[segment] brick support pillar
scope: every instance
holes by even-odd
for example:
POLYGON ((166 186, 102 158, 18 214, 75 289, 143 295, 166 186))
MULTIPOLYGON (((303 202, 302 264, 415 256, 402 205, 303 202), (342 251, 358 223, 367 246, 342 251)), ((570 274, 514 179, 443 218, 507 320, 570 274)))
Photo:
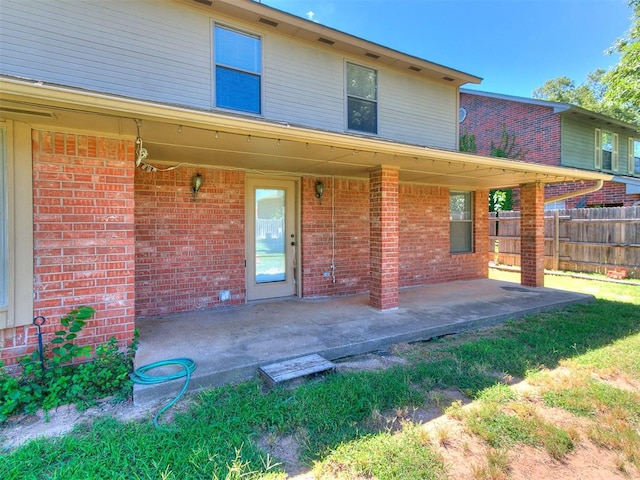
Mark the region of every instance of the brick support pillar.
POLYGON ((397 168, 385 166, 379 166, 370 172, 370 269, 371 273, 370 296, 370 306, 383 310, 397 308, 399 301, 399 205, 398 186, 399 172, 397 168))
POLYGON ((544 237, 544 184, 540 183, 521 184, 521 284, 525 286, 538 287, 544 286, 544 262, 545 258, 544 237))

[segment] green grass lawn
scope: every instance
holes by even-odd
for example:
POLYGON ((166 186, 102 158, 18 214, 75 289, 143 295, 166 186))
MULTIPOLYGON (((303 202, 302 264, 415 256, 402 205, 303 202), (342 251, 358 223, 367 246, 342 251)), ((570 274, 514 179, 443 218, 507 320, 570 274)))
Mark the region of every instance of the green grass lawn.
MULTIPOLYGON (((487 456, 488 470, 476 472, 476 478, 496 478, 509 467, 508 450, 517 445, 527 445, 547 453, 552 459, 564 459, 583 438, 571 428, 559 427, 547 422, 536 405, 506 385, 504 378, 526 379, 541 390, 541 405, 561 409, 589 424, 588 438, 597 445, 621 452, 620 469, 640 469, 640 394, 636 391, 622 389, 597 379, 610 376, 640 383, 640 287, 547 275, 545 286, 594 294, 596 301, 508 322, 501 326, 416 344, 401 350, 408 363, 387 370, 332 374, 292 389, 278 388, 265 393, 258 380, 215 389, 196 395, 165 429, 154 429, 150 421, 122 423, 107 417, 62 437, 36 440, 0 457, 0 479, 201 479, 285 478, 282 467, 258 446, 260 439, 291 435, 299 442, 301 460, 320 478, 436 479, 450 478, 436 442, 418 425, 406 419, 401 427, 386 428, 379 418, 417 409, 443 408, 491 451, 487 456), (474 401, 471 408, 464 408, 438 392, 458 390, 474 401), (567 372, 566 381, 559 381, 552 373, 559 365, 567 372)), ((501 279, 518 281, 513 274, 495 273, 501 279)))

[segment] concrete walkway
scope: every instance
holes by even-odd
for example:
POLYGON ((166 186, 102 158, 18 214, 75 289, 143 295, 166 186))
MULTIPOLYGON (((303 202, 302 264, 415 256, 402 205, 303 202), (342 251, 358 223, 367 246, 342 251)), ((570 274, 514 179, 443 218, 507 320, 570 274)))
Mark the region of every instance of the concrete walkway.
MULTIPOLYGON (((140 333, 140 343, 135 362, 137 368, 150 363, 178 357, 189 357, 198 364, 188 389, 200 389, 248 379, 256 376, 259 366, 317 352, 329 360, 386 349, 394 343, 419 341, 491 325, 513 318, 592 300, 592 296, 544 288, 526 288, 518 284, 482 279, 404 289, 400 291, 400 307, 390 311, 380 311, 368 306, 369 295, 362 295, 336 298, 272 300, 216 309, 138 319, 136 323, 140 333)), ((135 385, 134 402, 139 405, 160 401, 176 395, 184 380, 176 380, 162 384, 147 386, 135 385)), ((153 375, 165 375, 173 366, 147 372, 153 375)))

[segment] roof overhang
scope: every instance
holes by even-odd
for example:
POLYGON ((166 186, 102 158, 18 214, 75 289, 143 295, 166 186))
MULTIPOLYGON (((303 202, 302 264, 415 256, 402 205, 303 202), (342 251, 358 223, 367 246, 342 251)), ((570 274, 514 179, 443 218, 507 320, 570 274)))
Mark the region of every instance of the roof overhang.
POLYGON ((29 123, 35 128, 53 128, 58 131, 83 132, 135 139, 139 133, 149 154, 146 161, 152 164, 189 164, 203 167, 240 169, 251 171, 289 173, 293 175, 322 177, 333 176, 367 178, 372 168, 382 165, 398 168, 400 181, 469 190, 503 188, 536 182, 549 183, 598 180, 610 180, 612 176, 596 172, 534 164, 438 149, 422 145, 400 143, 386 139, 326 131, 251 117, 219 112, 205 111, 114 96, 11 78, 1 77, 0 82, 0 117, 29 123))
POLYGON ((417 57, 380 45, 323 25, 288 13, 252 0, 180 0, 185 4, 197 7, 209 12, 213 11, 219 14, 227 16, 233 21, 241 20, 281 34, 297 40, 311 43, 326 48, 362 58, 372 64, 396 68, 449 85, 458 86, 470 83, 477 84, 481 82, 482 78, 417 57))
POLYGON ((625 194, 640 194, 640 178, 634 178, 622 176, 617 176, 613 177, 613 182, 621 183, 625 184, 625 194))

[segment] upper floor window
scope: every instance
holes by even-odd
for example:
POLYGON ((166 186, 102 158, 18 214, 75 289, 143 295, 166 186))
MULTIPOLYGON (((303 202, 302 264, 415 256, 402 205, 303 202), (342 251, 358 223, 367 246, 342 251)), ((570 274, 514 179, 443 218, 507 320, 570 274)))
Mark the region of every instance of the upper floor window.
POLYGON ((628 168, 629 174, 636 175, 640 175, 640 139, 635 139, 631 137, 629 139, 629 161, 628 168))
POLYGON ((377 134, 377 74, 376 70, 349 63, 347 63, 347 123, 348 129, 368 133, 377 134))
POLYGON ((472 192, 460 192, 452 191, 450 194, 450 253, 469 253, 473 252, 473 196, 472 192))
POLYGON ((259 37, 242 33, 238 31, 215 25, 215 84, 216 106, 253 113, 261 113, 261 41, 259 37))
POLYGON ((618 134, 605 130, 595 129, 595 154, 594 165, 596 169, 609 170, 618 171, 618 134))

